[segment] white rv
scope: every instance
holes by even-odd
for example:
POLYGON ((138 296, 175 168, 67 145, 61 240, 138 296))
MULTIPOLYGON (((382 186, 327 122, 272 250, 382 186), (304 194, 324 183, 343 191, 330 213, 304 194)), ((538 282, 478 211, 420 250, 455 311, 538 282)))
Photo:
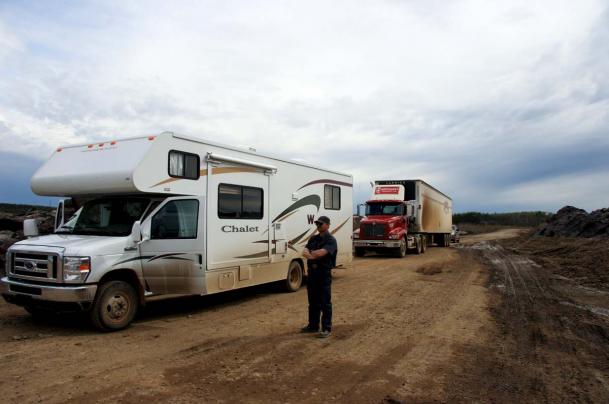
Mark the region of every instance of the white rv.
POLYGON ((352 205, 352 176, 238 148, 166 132, 159 135, 58 148, 31 180, 32 190, 39 195, 69 197, 58 205, 55 234, 36 237, 37 229, 30 221, 25 223, 26 240, 14 244, 7 253, 6 275, 0 281, 1 293, 7 301, 23 306, 29 311, 73 309, 88 310, 94 324, 103 331, 127 327, 148 297, 158 295, 205 295, 275 281, 284 281, 287 290, 294 291, 300 288, 305 271, 301 253, 308 238, 316 232, 313 221, 320 215, 328 216, 332 223, 331 230, 338 243, 337 266, 351 261, 352 205))

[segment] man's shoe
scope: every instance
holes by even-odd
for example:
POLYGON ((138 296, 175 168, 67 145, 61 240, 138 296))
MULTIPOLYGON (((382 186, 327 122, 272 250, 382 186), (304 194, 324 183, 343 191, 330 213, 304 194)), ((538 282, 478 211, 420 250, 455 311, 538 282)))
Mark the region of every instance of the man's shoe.
POLYGON ((318 333, 319 331, 319 329, 318 328, 308 327, 310 326, 306 326, 302 328, 300 332, 303 333, 318 333))
POLYGON ((331 331, 325 330, 319 333, 317 337, 320 338, 327 338, 331 336, 331 331))

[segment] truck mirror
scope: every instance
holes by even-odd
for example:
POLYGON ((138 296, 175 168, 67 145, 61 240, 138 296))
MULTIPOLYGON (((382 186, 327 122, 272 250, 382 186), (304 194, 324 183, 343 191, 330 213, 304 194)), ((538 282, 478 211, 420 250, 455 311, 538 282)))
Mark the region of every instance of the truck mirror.
POLYGON ((24 236, 29 238, 30 237, 38 236, 39 235, 39 231, 37 221, 36 219, 25 219, 23 223, 23 232, 24 236))
POLYGON ((141 227, 141 222, 136 220, 133 224, 131 232, 131 238, 135 244, 142 240, 141 227))

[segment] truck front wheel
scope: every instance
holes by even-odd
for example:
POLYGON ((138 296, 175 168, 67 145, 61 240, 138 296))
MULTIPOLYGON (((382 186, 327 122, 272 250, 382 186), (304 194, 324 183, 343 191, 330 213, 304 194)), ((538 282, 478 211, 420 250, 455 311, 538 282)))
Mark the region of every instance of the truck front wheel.
POLYGON ((98 290, 96 298, 90 312, 90 317, 91 321, 96 328, 102 331, 116 331, 128 327, 136 315, 138 307, 138 300, 136 291, 129 283, 122 281, 111 281, 101 285, 98 290))
POLYGON ((406 256, 407 252, 407 244, 405 239, 402 239, 400 242, 400 247, 398 248, 397 255, 400 258, 402 258, 406 256))

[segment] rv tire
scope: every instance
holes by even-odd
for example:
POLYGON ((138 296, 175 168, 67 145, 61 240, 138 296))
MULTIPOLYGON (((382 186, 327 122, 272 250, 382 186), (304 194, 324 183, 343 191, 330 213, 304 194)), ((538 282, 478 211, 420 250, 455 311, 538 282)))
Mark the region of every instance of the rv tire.
POLYGON ((421 253, 425 253, 427 249, 427 238, 426 236, 422 236, 421 239, 421 253))
POLYGON ((422 238, 419 236, 415 238, 415 245, 416 245, 414 253, 418 255, 421 254, 422 250, 422 238))
POLYGON ((128 327, 136 315, 138 307, 138 296, 136 291, 133 286, 126 282, 122 281, 110 281, 101 285, 98 290, 93 306, 89 314, 91 321, 95 328, 101 331, 108 332, 120 330, 128 327))
POLYGON ((294 260, 290 264, 285 282, 285 288, 287 292, 295 292, 301 288, 303 280, 303 271, 302 266, 299 261, 294 260))

